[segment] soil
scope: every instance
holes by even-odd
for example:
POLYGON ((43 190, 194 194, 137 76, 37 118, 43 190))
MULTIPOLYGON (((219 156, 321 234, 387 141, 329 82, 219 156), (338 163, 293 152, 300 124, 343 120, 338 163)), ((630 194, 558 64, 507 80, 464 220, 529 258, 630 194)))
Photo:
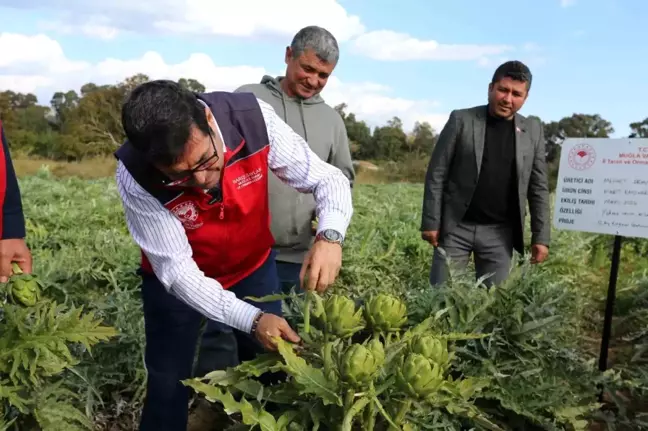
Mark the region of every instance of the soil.
POLYGON ((203 398, 198 398, 190 408, 187 429, 187 431, 224 431, 230 426, 236 423, 227 415, 219 404, 211 403, 203 398))

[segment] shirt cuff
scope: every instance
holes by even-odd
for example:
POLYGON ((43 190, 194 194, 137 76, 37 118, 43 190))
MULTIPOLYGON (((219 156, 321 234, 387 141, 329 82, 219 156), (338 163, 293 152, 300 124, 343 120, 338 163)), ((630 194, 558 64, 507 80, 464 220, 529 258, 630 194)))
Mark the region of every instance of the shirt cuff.
POLYGON ((258 308, 240 299, 236 299, 231 305, 232 309, 229 315, 229 325, 245 333, 249 334, 255 318, 261 310, 258 308))
POLYGON ((348 225, 346 218, 344 215, 337 212, 334 212, 325 214, 319 217, 317 229, 318 234, 323 231, 329 229, 335 230, 341 234, 343 238, 346 236, 346 232, 348 225))

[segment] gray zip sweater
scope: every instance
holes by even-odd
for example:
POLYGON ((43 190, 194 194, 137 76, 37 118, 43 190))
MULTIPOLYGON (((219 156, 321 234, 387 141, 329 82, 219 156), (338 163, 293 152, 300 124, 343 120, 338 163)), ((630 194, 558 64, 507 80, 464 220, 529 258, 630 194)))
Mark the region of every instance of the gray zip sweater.
MULTIPOLYGON (((345 126, 341 117, 333 108, 326 104, 319 94, 309 99, 291 98, 281 90, 280 82, 283 77, 275 78, 265 75, 259 84, 247 84, 238 88, 234 92, 251 92, 258 98, 270 104, 276 112, 292 129, 306 140, 312 150, 323 160, 339 168, 353 185, 355 175, 345 126)), ((270 209, 272 218, 271 229, 276 242, 277 260, 285 262, 301 264, 313 241, 311 224, 315 217, 315 202, 312 194, 303 194, 282 183, 273 173, 269 175, 269 191, 270 209)))

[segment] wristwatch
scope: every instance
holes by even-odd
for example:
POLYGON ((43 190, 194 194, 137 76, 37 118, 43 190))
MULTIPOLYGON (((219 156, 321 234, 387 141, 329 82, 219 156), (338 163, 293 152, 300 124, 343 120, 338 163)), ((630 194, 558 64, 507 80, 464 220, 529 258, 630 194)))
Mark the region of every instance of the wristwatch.
POLYGON ((332 229, 325 229, 316 235, 315 241, 323 240, 332 243, 338 244, 342 246, 344 241, 342 234, 332 229))

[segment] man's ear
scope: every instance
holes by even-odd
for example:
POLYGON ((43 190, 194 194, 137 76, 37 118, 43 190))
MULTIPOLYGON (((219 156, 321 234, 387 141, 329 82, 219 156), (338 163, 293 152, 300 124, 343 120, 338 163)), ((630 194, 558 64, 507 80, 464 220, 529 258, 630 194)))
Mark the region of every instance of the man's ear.
POLYGON ((207 121, 210 123, 214 121, 213 115, 209 107, 205 106, 205 112, 207 121))
POLYGON ((292 57, 292 50, 290 46, 288 46, 286 47, 285 56, 285 63, 287 64, 291 61, 292 57))

